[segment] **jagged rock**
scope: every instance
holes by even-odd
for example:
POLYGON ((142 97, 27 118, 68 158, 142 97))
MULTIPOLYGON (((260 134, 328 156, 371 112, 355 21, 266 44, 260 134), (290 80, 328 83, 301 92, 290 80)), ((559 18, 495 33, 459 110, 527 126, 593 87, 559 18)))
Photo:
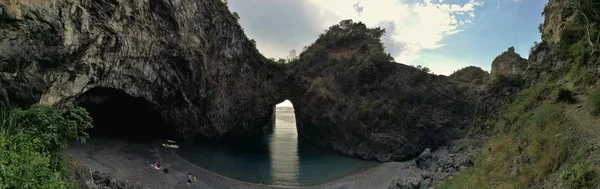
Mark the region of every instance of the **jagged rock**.
POLYGON ((391 182, 393 183, 387 188, 390 189, 419 189, 423 186, 421 184, 422 180, 419 178, 413 176, 409 176, 409 177, 398 178, 391 182))
POLYGON ((103 175, 98 171, 94 171, 92 175, 93 180, 101 180, 103 177, 103 175))
POLYGON ((416 166, 421 169, 426 169, 430 167, 432 162, 434 161, 430 148, 426 148, 415 160, 416 166))
MULTIPOLYGON (((273 106, 287 98, 294 104, 299 134, 316 144, 329 147, 346 154, 382 161, 402 160, 416 156, 426 148, 436 147, 463 135, 466 128, 482 113, 487 113, 491 108, 480 111, 490 101, 481 101, 472 87, 460 85, 446 77, 428 74, 418 69, 391 61, 391 57, 385 54, 380 39, 384 32, 378 29, 368 29, 365 25, 346 21, 331 28, 292 63, 283 65, 268 60, 257 51, 254 43, 245 36, 236 19, 219 0, 182 0, 178 1, 154 0, 127 1, 123 0, 101 1, 74 0, 70 1, 50 0, 46 1, 1 1, 1 7, 11 7, 11 12, 2 12, 0 34, 0 99, 4 105, 24 106, 37 102, 45 104, 64 105, 83 103, 103 103, 116 92, 140 99, 166 123, 175 132, 185 137, 220 138, 246 136, 263 132, 263 126, 272 120, 273 106), (101 91, 112 91, 107 96, 101 91)), ((114 183, 104 177, 95 182, 114 183)))
POLYGON ((179 1, 159 0, 128 1, 124 0, 100 1, 75 0, 71 1, 50 0, 46 1, 0 1, 2 9, 0 35, 0 74, 19 74, 14 78, 0 80, 0 101, 7 105, 39 103, 57 105, 72 104, 79 97, 94 88, 109 88, 143 99, 153 106, 177 133, 187 136, 197 135, 209 138, 217 138, 258 133, 271 117, 274 105, 284 100, 285 92, 282 88, 285 74, 283 66, 270 61, 261 55, 250 40, 245 36, 240 25, 224 3, 218 0, 183 0, 179 1))
POLYGON ((333 26, 305 51, 300 56, 297 62, 289 64, 289 75, 292 80, 290 100, 294 106, 299 134, 317 144, 329 147, 347 154, 381 161, 400 160, 416 156, 428 147, 434 147, 456 136, 460 132, 460 128, 467 126, 473 120, 475 108, 472 96, 461 86, 443 76, 430 75, 418 69, 390 61, 390 57, 383 53, 383 46, 378 38, 383 34, 378 29, 368 29, 363 23, 355 23, 349 26, 333 26))
POLYGON ((89 168, 82 163, 77 161, 71 160, 67 162, 67 169, 68 169, 71 176, 78 184, 80 188, 93 188, 94 183, 92 178, 92 174, 90 172, 89 168))
POLYGON ((559 43, 562 39, 564 30, 571 28, 576 24, 575 21, 576 10, 572 4, 576 0, 564 0, 560 1, 554 0, 549 0, 544 9, 543 14, 545 19, 541 29, 542 36, 541 34, 542 41, 552 44, 559 43))
POLYGON ((494 59, 492 63, 491 74, 491 79, 496 79, 501 76, 522 75, 527 67, 527 59, 522 58, 519 54, 516 53, 514 47, 509 47, 507 51, 503 53, 494 59))
POLYGON ((427 189, 430 187, 431 183, 431 180, 433 179, 428 178, 422 181, 421 182, 420 189, 427 189))

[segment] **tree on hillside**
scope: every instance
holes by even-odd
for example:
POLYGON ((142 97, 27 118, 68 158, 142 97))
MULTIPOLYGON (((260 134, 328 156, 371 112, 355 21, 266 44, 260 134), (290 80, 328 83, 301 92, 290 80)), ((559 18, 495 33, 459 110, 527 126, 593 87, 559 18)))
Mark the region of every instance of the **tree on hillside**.
POLYGON ((427 67, 422 66, 420 65, 414 66, 416 65, 411 65, 411 66, 416 68, 424 72, 429 73, 432 71, 427 67))
POLYGON ((286 60, 287 59, 279 58, 276 62, 280 64, 286 64, 287 63, 286 60))
POLYGON ((585 37, 587 41, 591 48, 590 54, 592 55, 600 50, 600 31, 599 27, 600 21, 600 3, 596 0, 582 0, 578 1, 574 1, 572 5, 576 10, 584 19, 586 23, 586 35, 585 37))
POLYGON ((288 60, 288 62, 294 61, 296 58, 297 60, 296 51, 297 50, 293 49, 289 52, 288 58, 287 56, 288 60))

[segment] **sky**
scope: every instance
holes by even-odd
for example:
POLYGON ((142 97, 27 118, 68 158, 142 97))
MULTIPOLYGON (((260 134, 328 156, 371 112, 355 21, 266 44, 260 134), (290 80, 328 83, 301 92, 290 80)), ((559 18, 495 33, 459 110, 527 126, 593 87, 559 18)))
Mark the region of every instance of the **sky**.
POLYGON ((543 22, 542 11, 548 0, 228 0, 228 6, 232 12, 237 12, 240 17, 240 23, 248 37, 254 39, 260 52, 267 57, 278 58, 286 58, 292 49, 296 49, 299 54, 303 47, 312 44, 324 30, 344 19, 351 19, 355 21, 361 21, 370 27, 381 27, 386 29, 386 34, 382 39, 387 52, 391 54, 397 62, 410 65, 421 65, 429 68, 436 74, 448 75, 461 68, 468 66, 477 66, 489 71, 494 58, 512 46, 526 59, 533 42, 542 40, 537 26, 543 22))

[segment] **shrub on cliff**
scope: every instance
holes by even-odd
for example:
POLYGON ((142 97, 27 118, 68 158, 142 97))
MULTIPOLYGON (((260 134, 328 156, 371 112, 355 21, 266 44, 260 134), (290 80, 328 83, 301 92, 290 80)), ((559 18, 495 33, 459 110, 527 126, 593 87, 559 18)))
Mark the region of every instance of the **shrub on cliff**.
MULTIPOLYGON (((572 125, 564 115, 564 109, 560 105, 556 105, 545 104, 520 116, 514 122, 507 124, 508 127, 504 129, 490 139, 484 147, 481 156, 476 163, 475 167, 468 168, 459 175, 443 183, 440 188, 529 188, 538 184, 543 181, 560 167, 568 156, 573 145, 570 141, 572 138, 568 131, 572 125)), ((518 107, 513 104, 509 109, 518 107)))
POLYGON ((67 146, 68 141, 73 140, 78 140, 84 142, 88 135, 83 131, 91 126, 91 119, 86 111, 82 108, 69 107, 64 109, 47 106, 37 105, 25 110, 17 109, 3 112, 0 121, 0 188, 76 188, 76 186, 69 177, 65 165, 65 160, 59 151, 67 146))
POLYGON ((558 91, 558 93, 556 101, 559 102, 564 102, 571 103, 571 104, 576 102, 575 95, 571 90, 563 88, 560 88, 558 91))
POLYGON ((595 92, 594 90, 590 96, 589 101, 589 106, 591 110, 590 111, 591 115, 595 116, 599 116, 600 114, 600 90, 596 90, 595 92))
POLYGON ((497 84, 507 86, 515 87, 519 88, 524 86, 525 82, 524 78, 522 76, 515 74, 511 74, 507 75, 499 75, 494 81, 493 79, 493 84, 497 84))
POLYGON ((484 84, 486 83, 489 78, 489 73, 485 71, 478 67, 473 66, 469 66, 464 68, 463 68, 456 71, 448 77, 450 78, 450 79, 461 82, 479 85, 484 84))

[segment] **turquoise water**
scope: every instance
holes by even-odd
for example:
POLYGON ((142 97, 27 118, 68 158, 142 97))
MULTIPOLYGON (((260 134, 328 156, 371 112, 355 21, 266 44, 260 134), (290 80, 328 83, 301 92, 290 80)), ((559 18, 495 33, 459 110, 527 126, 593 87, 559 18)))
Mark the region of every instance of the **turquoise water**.
POLYGON ((227 142, 203 142, 182 144, 178 154, 185 159, 205 169, 227 177, 248 182, 284 186, 313 186, 339 179, 345 176, 357 173, 378 165, 377 162, 363 160, 347 156, 313 145, 298 137, 296 129, 293 108, 289 107, 278 107, 276 111, 276 123, 273 133, 263 138, 245 141, 227 142))

